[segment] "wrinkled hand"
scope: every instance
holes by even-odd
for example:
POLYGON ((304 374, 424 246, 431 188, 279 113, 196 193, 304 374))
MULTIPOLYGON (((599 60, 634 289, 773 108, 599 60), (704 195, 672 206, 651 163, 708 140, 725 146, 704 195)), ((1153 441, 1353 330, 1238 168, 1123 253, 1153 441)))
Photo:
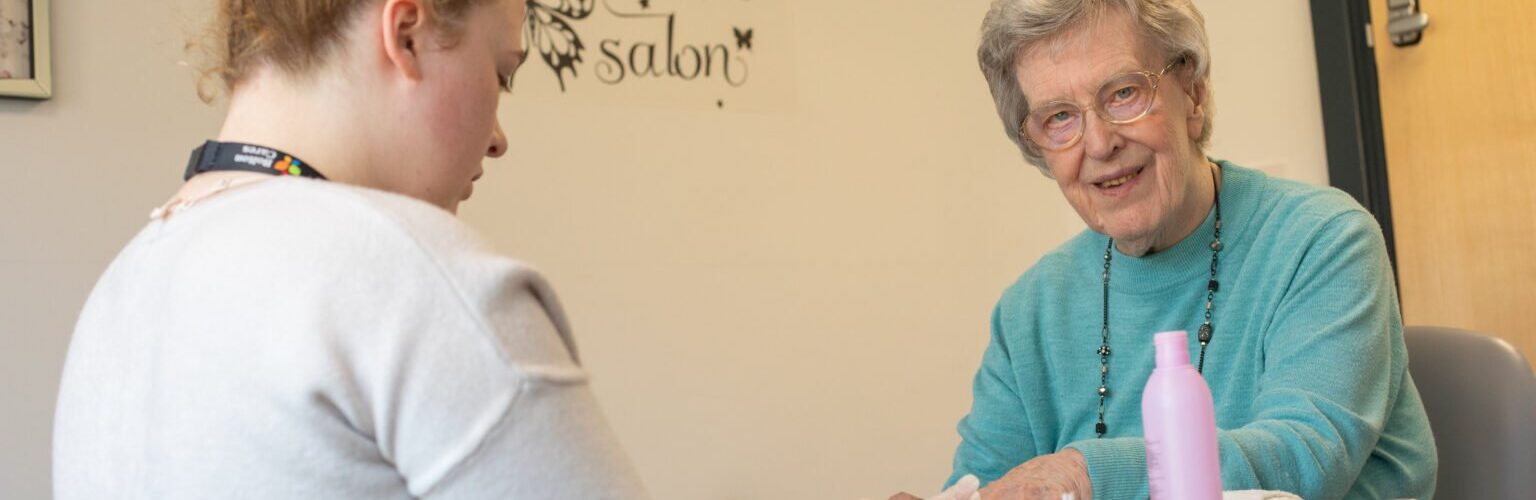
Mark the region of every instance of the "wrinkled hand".
MULTIPOLYGON (((979 479, 969 474, 963 477, 948 489, 927 499, 930 500, 980 500, 978 491, 979 479)), ((924 500, 919 497, 904 492, 891 496, 889 500, 924 500)))
POLYGON ((1086 464, 1081 453, 1075 449, 1067 448, 1060 452, 1036 457, 1014 468, 980 492, 982 500, 1034 500, 1039 499, 1058 500, 1068 493, 1075 500, 1091 500, 1092 486, 1086 464))

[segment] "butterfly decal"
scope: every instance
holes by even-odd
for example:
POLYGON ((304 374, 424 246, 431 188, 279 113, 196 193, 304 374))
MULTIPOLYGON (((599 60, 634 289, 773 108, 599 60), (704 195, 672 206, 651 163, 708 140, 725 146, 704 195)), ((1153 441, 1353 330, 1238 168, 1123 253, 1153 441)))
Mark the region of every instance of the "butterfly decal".
POLYGON ((737 48, 748 50, 752 49, 753 28, 748 28, 743 31, 741 28, 732 26, 732 30, 736 40, 737 48))
POLYGON ((597 0, 526 0, 527 7, 525 36, 527 47, 538 52, 543 60, 555 73, 562 92, 565 92, 564 72, 568 71, 576 77, 576 64, 583 61, 582 52, 585 47, 571 23, 588 17, 593 12, 597 0))

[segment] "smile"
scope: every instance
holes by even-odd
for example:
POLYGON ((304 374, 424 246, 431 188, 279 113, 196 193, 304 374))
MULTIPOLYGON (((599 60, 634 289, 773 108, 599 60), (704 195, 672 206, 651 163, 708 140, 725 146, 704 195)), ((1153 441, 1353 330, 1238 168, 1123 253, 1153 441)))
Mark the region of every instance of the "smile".
POLYGON ((1142 167, 1134 170, 1121 176, 1093 183, 1097 187, 1108 190, 1122 186, 1132 181, 1139 176, 1146 167, 1142 167))

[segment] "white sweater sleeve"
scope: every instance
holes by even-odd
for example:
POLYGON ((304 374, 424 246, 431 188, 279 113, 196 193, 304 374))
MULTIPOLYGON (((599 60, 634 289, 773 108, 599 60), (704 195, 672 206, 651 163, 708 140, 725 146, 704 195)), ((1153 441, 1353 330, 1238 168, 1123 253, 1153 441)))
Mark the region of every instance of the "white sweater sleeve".
MULTIPOLYGON (((458 462, 437 480, 435 487, 418 493, 425 498, 642 498, 644 494, 639 481, 622 453, 586 383, 585 375, 570 365, 523 365, 522 373, 511 380, 511 399, 492 426, 480 435, 477 447, 464 455, 458 450, 447 456, 458 457, 458 462)), ((552 326, 546 321, 544 326, 553 334, 552 326)))
POLYGON ((458 221, 436 210, 394 212, 411 243, 421 248, 425 274, 435 273, 423 302, 415 304, 416 318, 404 318, 419 334, 404 332, 403 350, 386 355, 398 361, 384 365, 386 373, 370 381, 381 385, 370 391, 388 398, 378 414, 379 445, 386 458, 393 460, 412 495, 424 498, 645 498, 644 491, 592 394, 557 298, 541 276, 523 264, 492 253, 458 221))

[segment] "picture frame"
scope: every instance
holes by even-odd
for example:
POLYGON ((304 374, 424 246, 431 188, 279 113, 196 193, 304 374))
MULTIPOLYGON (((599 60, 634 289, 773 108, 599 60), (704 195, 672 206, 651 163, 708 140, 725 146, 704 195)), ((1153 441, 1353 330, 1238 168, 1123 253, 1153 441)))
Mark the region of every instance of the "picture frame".
POLYGON ((50 20, 50 0, 0 0, 0 98, 49 99, 52 95, 52 70, 50 20))

